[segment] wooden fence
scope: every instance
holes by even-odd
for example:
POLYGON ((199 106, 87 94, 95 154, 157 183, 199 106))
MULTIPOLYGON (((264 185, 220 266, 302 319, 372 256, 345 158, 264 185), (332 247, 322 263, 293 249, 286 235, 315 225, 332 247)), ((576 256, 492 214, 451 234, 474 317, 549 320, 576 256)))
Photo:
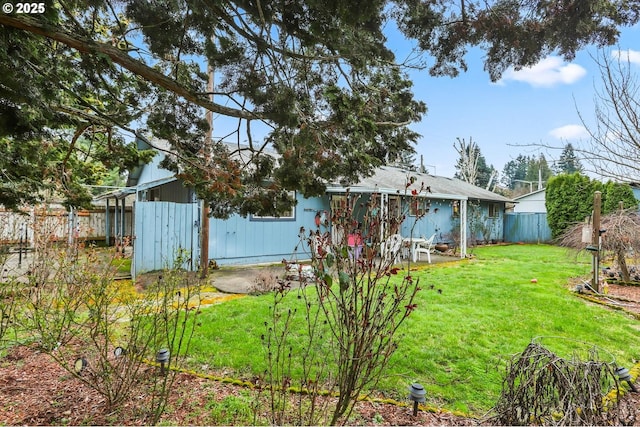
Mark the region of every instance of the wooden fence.
POLYGON ((506 242, 539 243, 549 242, 552 238, 551 230, 547 224, 547 213, 528 213, 521 212, 517 213, 506 213, 504 221, 504 238, 506 242))
POLYGON ((110 245, 116 237, 132 236, 133 227, 131 207, 126 208, 123 216, 120 211, 116 217, 116 210, 111 207, 108 219, 106 209, 82 210, 76 210, 68 211, 63 208, 34 207, 17 212, 0 209, 0 245, 13 246, 21 243, 26 246, 32 246, 34 242, 34 236, 45 236, 52 241, 71 241, 75 240, 96 241, 105 241, 108 221, 109 227, 110 245))

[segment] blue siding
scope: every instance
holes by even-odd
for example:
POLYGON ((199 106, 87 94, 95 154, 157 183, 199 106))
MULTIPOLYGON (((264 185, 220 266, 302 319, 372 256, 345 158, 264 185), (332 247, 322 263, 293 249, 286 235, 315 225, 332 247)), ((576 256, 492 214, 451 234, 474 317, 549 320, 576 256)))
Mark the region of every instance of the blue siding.
MULTIPOLYGON (((453 205, 454 201, 441 199, 442 200, 431 199, 431 204, 430 211, 415 223, 415 216, 407 215, 401 229, 401 234, 406 237, 412 235, 415 237, 429 237, 435 233, 436 235, 435 242, 443 242, 450 243, 454 240, 451 234, 458 234, 460 227, 459 218, 453 218, 453 205)), ((503 231, 504 203, 499 203, 500 207, 498 216, 494 218, 489 218, 489 202, 482 202, 480 205, 480 215, 481 219, 490 230, 489 236, 485 236, 478 230, 475 236, 471 236, 472 228, 471 208, 468 204, 467 227, 469 240, 479 240, 488 239, 503 240, 503 231)))
MULTIPOLYGON (((451 234, 453 225, 452 216, 452 201, 431 199, 430 211, 422 217, 416 222, 416 217, 407 214, 406 218, 402 225, 401 230, 402 236, 407 237, 411 236, 428 238, 435 233, 436 235, 435 242, 448 242, 452 241, 450 234, 451 234)), ((405 200, 405 212, 409 211, 406 204, 409 200, 405 200)), ((456 222, 456 226, 459 230, 459 222, 456 222)))
MULTIPOLYGON (((634 195, 636 199, 640 202, 640 188, 633 186, 632 189, 634 195)), ((640 203, 639 205, 639 211, 640 209, 640 203)))
POLYGON ((504 224, 505 234, 505 241, 510 242, 538 243, 551 241, 552 237, 551 230, 548 225, 546 213, 506 213, 504 224))
POLYGON ((298 195, 294 219, 252 220, 252 218, 235 215, 226 220, 214 219, 210 220, 209 258, 215 260, 220 265, 235 265, 274 262, 279 262, 283 259, 308 259, 310 255, 304 252, 304 248, 298 248, 298 252, 293 254, 299 242, 298 236, 301 226, 308 230, 315 229, 315 216, 318 211, 329 210, 329 201, 328 197, 306 199, 298 195))

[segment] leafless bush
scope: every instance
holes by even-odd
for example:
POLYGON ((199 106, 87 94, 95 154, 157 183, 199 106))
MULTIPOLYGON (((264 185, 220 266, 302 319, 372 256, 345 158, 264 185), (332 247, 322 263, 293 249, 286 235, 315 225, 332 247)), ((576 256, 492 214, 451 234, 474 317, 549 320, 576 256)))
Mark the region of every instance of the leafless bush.
POLYGON ((14 277, 7 277, 0 280, 0 349, 4 348, 5 337, 10 330, 15 330, 17 325, 16 318, 19 309, 24 306, 26 286, 14 277))
POLYGON ((622 413, 633 413, 621 407, 628 404, 618 399, 609 400, 603 398, 612 387, 617 391, 619 386, 614 370, 613 361, 601 361, 597 349, 591 349, 586 361, 577 356, 569 360, 561 358, 534 340, 521 354, 513 357, 507 365, 502 387, 502 391, 489 422, 495 425, 616 425, 627 421, 620 418, 622 413))
POLYGON ((405 215, 400 209, 390 215, 382 211, 377 195, 352 195, 347 193, 342 203, 333 207, 330 220, 332 229, 321 222, 317 230, 301 230, 301 246, 308 247, 312 262, 313 275, 297 274, 302 286, 293 292, 289 282, 281 281, 272 306, 272 321, 264 323, 267 328, 264 340, 268 355, 267 383, 271 391, 271 421, 275 424, 291 423, 301 425, 338 424, 348 419, 359 396, 377 385, 383 371, 397 347, 397 334, 401 325, 416 306, 413 301, 419 289, 417 281, 409 274, 409 265, 404 268, 397 265, 400 246, 392 247, 390 236, 397 234, 405 215), (285 393, 290 387, 302 392, 295 408, 290 406, 285 393), (325 399, 326 394, 334 399, 325 399))
MULTIPOLYGON (((635 208, 634 210, 621 210, 605 215, 601 219, 601 229, 606 231, 602 235, 601 245, 603 250, 612 253, 620 270, 623 281, 629 282, 631 278, 627 264, 628 257, 638 257, 640 254, 640 216, 635 208)), ((559 240, 559 245, 579 250, 584 249, 587 244, 582 242, 582 230, 585 225, 581 223, 568 228, 559 240)))
POLYGON ((163 412, 174 375, 172 370, 166 375, 149 374, 147 361, 154 361, 159 348, 169 349, 171 355, 166 364, 177 365, 187 352, 199 303, 199 284, 192 276, 178 270, 166 270, 140 294, 114 280, 116 272, 111 259, 102 260, 94 249, 57 247, 45 239, 38 239, 44 245, 35 252, 37 257, 47 254, 47 260, 35 259, 30 274, 31 293, 25 313, 26 326, 40 342, 43 349, 64 368, 103 396, 108 406, 115 407, 130 400, 131 396, 142 387, 144 391, 140 394, 150 399, 139 401, 151 422, 155 423, 163 412))

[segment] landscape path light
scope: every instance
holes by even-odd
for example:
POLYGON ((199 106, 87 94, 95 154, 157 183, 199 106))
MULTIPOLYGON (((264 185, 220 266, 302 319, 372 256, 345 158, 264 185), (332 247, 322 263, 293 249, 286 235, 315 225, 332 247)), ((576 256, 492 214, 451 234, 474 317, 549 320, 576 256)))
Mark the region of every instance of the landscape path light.
POLYGON ((74 363, 74 369, 75 373, 79 375, 86 369, 88 365, 88 361, 85 358, 81 357, 77 359, 76 359, 74 363))
POLYGON ((418 404, 426 402, 426 392, 421 384, 417 383, 412 383, 408 388, 410 392, 409 397, 410 400, 413 401, 413 416, 417 416, 418 408, 418 404))
POLYGON ((167 364, 169 360, 170 354, 169 350, 167 349, 160 349, 156 355, 156 362, 160 364, 161 371, 160 369, 160 371, 161 375, 165 375, 165 364, 167 364))
POLYGON ((614 370, 617 377, 618 377, 620 381, 626 381, 629 386, 631 390, 631 391, 636 392, 638 391, 634 385, 632 381, 631 376, 628 369, 623 367, 618 367, 614 370))

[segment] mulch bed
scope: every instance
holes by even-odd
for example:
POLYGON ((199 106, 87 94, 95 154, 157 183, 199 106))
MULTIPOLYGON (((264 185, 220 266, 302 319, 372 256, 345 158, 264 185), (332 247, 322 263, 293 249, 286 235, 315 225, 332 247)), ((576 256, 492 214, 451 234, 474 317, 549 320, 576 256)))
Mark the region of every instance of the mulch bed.
MULTIPOLYGON (((143 417, 135 406, 135 400, 114 411, 108 410, 102 397, 55 363, 49 356, 39 351, 33 346, 19 346, 11 349, 8 355, 0 360, 0 425, 146 425, 150 422, 143 417)), ((246 393, 247 389, 241 386, 210 380, 187 374, 178 373, 168 410, 161 420, 162 424, 177 425, 212 425, 220 421, 211 418, 205 408, 230 396, 246 393)), ((444 412, 437 413, 420 410, 416 417, 412 416, 412 407, 359 401, 352 425, 444 425, 477 425, 477 420, 444 412)), ((225 425, 229 424, 230 418, 223 420, 225 425)))

